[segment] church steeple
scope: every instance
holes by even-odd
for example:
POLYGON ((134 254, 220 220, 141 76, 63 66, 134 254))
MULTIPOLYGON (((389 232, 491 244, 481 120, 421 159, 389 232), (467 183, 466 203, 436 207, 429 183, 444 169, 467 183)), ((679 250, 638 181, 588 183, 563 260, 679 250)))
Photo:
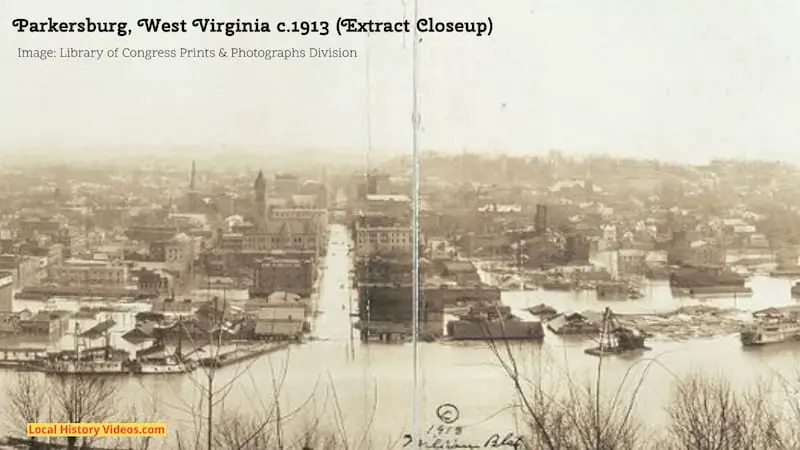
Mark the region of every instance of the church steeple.
POLYGON ((255 212, 258 220, 265 220, 266 198, 266 181, 263 172, 259 169, 254 185, 255 212))
POLYGON ((192 160, 190 183, 189 190, 194 191, 196 187, 195 183, 196 181, 196 164, 194 160, 192 160))

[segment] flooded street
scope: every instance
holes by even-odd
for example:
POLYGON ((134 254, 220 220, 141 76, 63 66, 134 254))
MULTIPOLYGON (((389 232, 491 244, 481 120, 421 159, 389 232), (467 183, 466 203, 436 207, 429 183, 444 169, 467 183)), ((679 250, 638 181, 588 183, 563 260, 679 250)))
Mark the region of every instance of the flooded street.
MULTIPOLYGON (((412 430, 412 344, 362 344, 351 330, 351 301, 355 301, 349 278, 348 238, 344 228, 334 224, 319 290, 318 315, 312 328, 313 340, 272 355, 218 370, 215 386, 231 385, 223 410, 267 415, 277 400, 287 418, 284 423, 288 432, 306 425, 314 417, 322 417, 321 427, 333 427, 336 408, 344 411, 343 426, 352 439, 359 440, 369 423, 374 448, 381 448, 412 430)), ((637 406, 650 425, 656 425, 665 418, 663 407, 670 394, 670 386, 675 377, 701 368, 723 373, 742 383, 774 371, 787 375, 794 371, 800 345, 784 345, 744 352, 735 334, 711 339, 675 340, 653 339, 647 342, 654 349, 637 359, 605 358, 602 365, 602 384, 614 392, 627 371, 632 378, 645 374, 637 406)), ((484 343, 420 343, 424 426, 438 424, 435 413, 437 406, 446 402, 459 406, 461 424, 471 433, 482 436, 489 432, 514 431, 517 418, 510 406, 515 399, 512 387, 490 348, 484 343)), ((126 399, 150 410, 154 401, 157 412, 152 421, 166 421, 173 430, 194 431, 193 412, 208 381, 201 370, 189 376, 179 375, 122 378, 126 399)), ((514 344, 512 350, 521 372, 546 384, 560 382, 568 371, 574 381, 595 375, 598 360, 582 352, 593 343, 585 340, 563 339, 548 333, 543 344, 514 344)), ((528 291, 503 293, 504 302, 515 309, 546 303, 561 311, 602 310, 604 306, 589 295, 560 292, 528 291)), ((788 280, 754 279, 751 283, 755 293, 751 299, 714 300, 703 303, 751 310, 791 303, 788 280)), ((667 285, 657 284, 646 289, 644 299, 609 303, 619 314, 664 311, 699 302, 672 300, 667 285)), ((120 330, 131 326, 131 314, 113 314, 120 330)))

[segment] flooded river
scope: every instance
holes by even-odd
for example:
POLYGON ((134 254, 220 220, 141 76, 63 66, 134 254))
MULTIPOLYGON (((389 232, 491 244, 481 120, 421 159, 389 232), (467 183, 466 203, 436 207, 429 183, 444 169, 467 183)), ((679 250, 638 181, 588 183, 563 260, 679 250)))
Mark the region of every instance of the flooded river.
MULTIPOLYGON (((413 344, 362 344, 351 330, 350 303, 355 300, 348 278, 351 264, 347 255, 348 240, 344 228, 334 224, 319 293, 320 314, 315 321, 313 335, 318 339, 242 365, 219 369, 216 386, 234 381, 223 406, 225 410, 265 415, 277 401, 287 417, 285 424, 289 432, 307 425, 312 417, 321 417, 322 428, 334 424, 337 406, 343 413, 342 427, 357 442, 370 422, 371 448, 382 448, 412 430, 413 344)), ((675 340, 657 339, 648 342, 653 349, 638 360, 611 358, 603 359, 602 384, 613 391, 628 370, 635 376, 645 374, 637 406, 652 427, 667 417, 662 409, 670 394, 670 386, 675 377, 700 369, 724 373, 742 384, 774 371, 790 372, 795 370, 800 344, 744 352, 734 334, 710 339, 675 340), (656 357, 659 364, 644 364, 656 357)), ((516 430, 517 416, 511 405, 515 399, 511 384, 498 363, 497 356, 484 344, 419 343, 419 356, 422 375, 418 385, 424 400, 422 426, 438 424, 437 405, 455 404, 460 414, 457 422, 475 435, 516 430)), ((201 371, 189 376, 125 377, 121 404, 138 404, 150 409, 154 400, 157 409, 151 422, 167 422, 172 430, 192 431, 195 427, 191 413, 196 410, 205 380, 201 371)), ((574 379, 595 376, 598 360, 582 353, 592 342, 565 340, 548 333, 543 344, 516 345, 512 349, 521 372, 532 378, 542 378, 545 384, 558 383, 568 371, 574 379)), ((592 293, 528 291, 503 293, 503 302, 516 309, 546 303, 560 310, 602 310, 605 305, 595 300, 592 293)), ((702 303, 748 310, 790 304, 789 280, 755 279, 750 283, 755 295, 747 299, 716 299, 702 303)), ((635 313, 673 310, 682 305, 700 303, 673 299, 666 284, 657 284, 646 289, 644 299, 609 303, 619 313, 635 313)), ((130 314, 116 314, 120 330, 133 324, 130 314)))

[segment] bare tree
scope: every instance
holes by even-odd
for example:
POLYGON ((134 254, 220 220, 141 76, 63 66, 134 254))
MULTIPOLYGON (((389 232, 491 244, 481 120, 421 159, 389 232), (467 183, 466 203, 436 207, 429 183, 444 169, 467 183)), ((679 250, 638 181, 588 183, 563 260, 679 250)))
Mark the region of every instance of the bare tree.
POLYGON ((729 380, 721 376, 710 376, 695 374, 677 383, 673 399, 668 408, 671 421, 668 438, 672 448, 683 448, 701 450, 724 449, 733 448, 746 450, 767 449, 787 449, 796 447, 786 440, 780 431, 782 418, 782 414, 773 407, 771 398, 762 387, 751 392, 737 392, 729 380))
MULTIPOLYGON (((118 417, 120 422, 133 423, 150 423, 159 422, 157 395, 153 393, 148 405, 141 407, 137 405, 132 405, 122 417, 118 417)), ((153 440, 153 436, 129 437, 117 438, 112 444, 114 449, 127 450, 148 450, 153 440)))
POLYGON ((526 423, 530 426, 531 434, 527 447, 536 449, 557 450, 585 449, 590 450, 640 450, 644 444, 641 434, 641 426, 633 412, 641 381, 632 383, 634 387, 629 399, 623 400, 622 392, 630 378, 630 370, 614 391, 607 393, 602 392, 602 356, 598 360, 594 382, 577 384, 567 375, 562 392, 553 392, 544 388, 542 379, 531 380, 524 377, 519 368, 515 353, 509 341, 501 336, 491 336, 487 329, 488 345, 504 372, 510 379, 526 423))
MULTIPOLYGON (((119 385, 116 379, 104 376, 90 375, 57 375, 50 379, 48 391, 53 402, 53 408, 54 418, 63 423, 94 423, 107 421, 116 415, 115 400, 119 391, 119 385)), ((67 448, 75 449, 78 441, 77 437, 67 437, 67 448)), ((82 446, 87 446, 90 442, 90 438, 82 438, 82 446)))
MULTIPOLYGON (((194 435, 188 443, 185 436, 177 436, 179 448, 236 449, 264 448, 263 443, 270 442, 269 448, 284 449, 281 421, 297 413, 297 410, 287 414, 281 411, 279 395, 288 371, 288 354, 279 375, 273 372, 272 377, 275 396, 271 407, 262 406, 261 415, 224 414, 225 401, 232 389, 243 381, 246 376, 252 377, 250 371, 257 358, 230 368, 234 372, 228 381, 220 385, 217 378, 219 369, 224 365, 222 351, 225 345, 224 331, 229 320, 227 313, 229 306, 226 300, 215 299, 213 301, 214 310, 209 328, 202 337, 195 339, 191 333, 187 333, 182 321, 179 332, 188 337, 193 347, 204 350, 208 355, 199 371, 200 379, 190 376, 196 392, 200 392, 200 397, 195 401, 172 406, 189 414, 194 422, 194 435)), ((253 378, 253 385, 257 384, 253 378)))
MULTIPOLYGON (((47 398, 47 388, 43 377, 39 374, 28 372, 16 372, 12 377, 11 381, 7 387, 7 405, 5 409, 5 420, 10 427, 15 430, 27 430, 27 424, 41 422, 46 415, 46 403, 41 400, 47 398)), ((30 437, 31 447, 35 445, 36 437, 30 437)))

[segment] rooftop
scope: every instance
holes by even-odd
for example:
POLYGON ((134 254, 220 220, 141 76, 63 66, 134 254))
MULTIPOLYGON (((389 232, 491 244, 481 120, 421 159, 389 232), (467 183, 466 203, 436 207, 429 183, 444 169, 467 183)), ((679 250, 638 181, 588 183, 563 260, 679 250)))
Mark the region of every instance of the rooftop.
POLYGON ((101 267, 108 266, 109 262, 106 260, 99 260, 77 259, 69 259, 63 263, 66 265, 79 266, 94 266, 101 267))
POLYGON ((410 203, 411 199, 406 195, 386 195, 368 194, 365 198, 369 201, 394 202, 410 203))

